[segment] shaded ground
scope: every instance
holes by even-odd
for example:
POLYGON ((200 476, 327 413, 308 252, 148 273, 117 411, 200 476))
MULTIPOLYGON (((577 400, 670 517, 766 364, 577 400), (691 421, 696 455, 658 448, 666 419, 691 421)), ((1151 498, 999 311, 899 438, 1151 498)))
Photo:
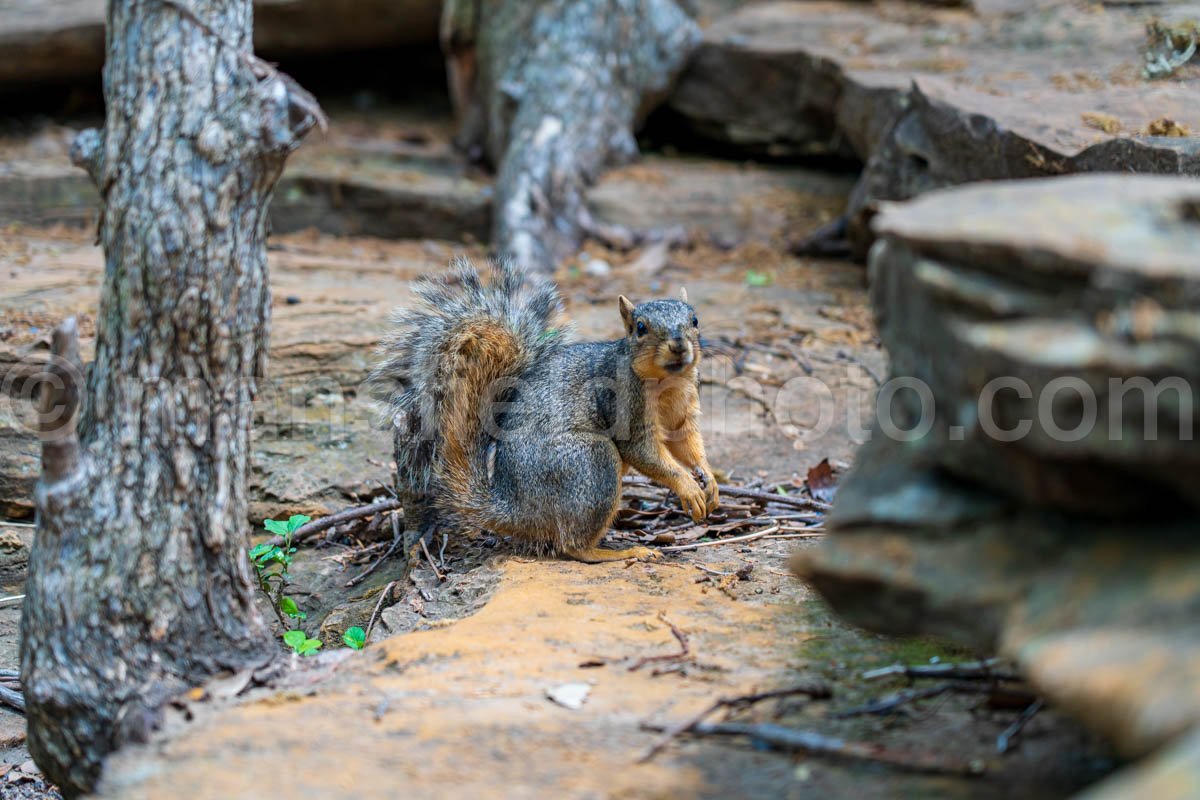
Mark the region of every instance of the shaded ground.
MULTIPOLYGON (((1050 710, 1036 717, 1008 756, 995 755, 995 738, 1016 716, 1013 710, 976 709, 980 695, 952 695, 913 704, 907 714, 834 720, 826 714, 900 687, 901 682, 863 683, 860 672, 886 663, 969 657, 928 642, 894 642, 846 628, 783 570, 796 542, 763 540, 670 555, 662 563, 595 566, 515 558, 504 542, 454 539, 445 548, 443 581, 421 560, 374 632, 395 635, 342 662, 336 652, 315 660, 319 674, 298 673, 291 689, 249 692, 233 709, 196 708, 184 734, 123 755, 108 774, 107 797, 177 796, 226 798, 261 794, 264 764, 286 765, 286 782, 312 796, 394 797, 399 790, 419 796, 674 796, 1063 796, 1109 769, 1102 750, 1050 710), (987 764, 985 778, 910 775, 889 768, 760 752, 736 740, 678 741, 647 765, 634 764, 655 735, 639 726, 677 722, 720 697, 818 679, 832 683, 831 701, 766 703, 749 716, 878 743, 897 750, 987 764), (676 653, 677 643, 659 613, 688 633, 695 662, 664 674, 628 669, 642 656, 676 653), (547 690, 576 681, 592 687, 583 708, 571 711, 546 699, 547 690), (753 564, 749 579, 725 586, 695 565, 726 573, 753 564), (310 682, 331 669, 328 684, 310 682)), ((848 463, 884 362, 867 309, 862 269, 847 263, 793 259, 781 245, 794 232, 839 213, 849 181, 800 169, 658 157, 610 175, 592 197, 598 212, 639 227, 685 226, 694 230, 688 244, 659 257, 649 252, 619 253, 592 246, 558 275, 568 311, 583 337, 613 337, 620 331, 615 298, 673 294, 685 283, 710 343, 703 384, 706 436, 712 462, 741 482, 797 479, 823 458, 848 463)), ((342 238, 309 232, 273 237, 270 256, 274 297, 270 371, 255 420, 252 524, 298 512, 317 516, 385 493, 390 443, 369 425, 373 412, 360 389, 389 310, 410 300, 409 282, 475 247, 447 242, 342 238)), ((35 354, 52 324, 68 314, 94 315, 103 261, 86 230, 12 227, 0 244, 0 358, 35 354)), ((302 548, 294 573, 308 629, 333 648, 346 626, 365 623, 400 562, 389 562, 353 588, 344 585, 375 558, 361 547, 389 535, 384 529, 363 539, 302 548)), ((0 502, 7 514, 27 514, 36 453, 22 405, 0 402, 0 502)), ((16 656, 16 611, 0 608, 0 668, 16 656)), ((24 761, 20 747, 5 752, 6 763, 24 761)))
POLYGON ((1012 712, 971 714, 974 697, 924 705, 910 718, 832 722, 825 710, 852 705, 865 694, 852 675, 866 667, 942 652, 927 643, 904 644, 844 631, 805 590, 778 570, 791 550, 787 543, 768 543, 743 554, 734 548, 713 548, 696 562, 727 570, 748 560, 758 565, 753 579, 735 586, 735 600, 701 582, 690 558, 658 564, 591 566, 560 562, 504 561, 496 594, 475 616, 387 640, 342 663, 327 683, 250 696, 238 707, 214 714, 203 712, 169 743, 127 753, 114 764, 103 795, 122 798, 165 797, 192 785, 198 798, 252 796, 262 763, 287 763, 289 785, 304 786, 308 796, 394 797, 398 791, 424 796, 586 797, 771 796, 888 797, 899 796, 1058 797, 1097 773, 1087 744, 1051 715, 1036 721, 1018 751, 1004 759, 994 756, 994 737, 1012 720, 1012 712), (687 718, 717 697, 823 677, 834 679, 835 700, 809 705, 801 701, 760 708, 762 717, 866 738, 908 751, 986 760, 996 771, 985 779, 953 779, 763 753, 734 742, 702 741, 673 745, 648 765, 634 763, 657 735, 639 730, 641 722, 671 723, 687 718), (630 671, 638 657, 676 652, 678 647, 660 613, 689 633, 696 663, 657 677, 650 667, 630 671), (573 681, 592 687, 583 708, 571 711, 546 699, 547 691, 573 681))

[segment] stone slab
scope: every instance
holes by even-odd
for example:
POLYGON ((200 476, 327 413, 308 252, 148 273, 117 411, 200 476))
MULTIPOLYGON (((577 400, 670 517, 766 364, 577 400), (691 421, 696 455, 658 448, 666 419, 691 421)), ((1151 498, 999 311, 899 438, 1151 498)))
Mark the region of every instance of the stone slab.
MULTIPOLYGON (((1200 65, 1187 65, 1168 80, 1148 81, 1141 76, 1146 21, 1159 11, 1143 4, 1099 6, 1043 1, 1012 4, 981 4, 977 11, 933 8, 910 2, 778 2, 749 5, 710 24, 701 47, 668 102, 670 109, 703 136, 777 156, 826 155, 858 157, 867 167, 849 206, 857 224, 851 230, 862 256, 871 238, 865 223, 877 201, 905 199, 934 188, 976 181, 1102 171, 1200 175, 1200 139, 1150 135, 1152 122, 1168 119, 1200 134, 1200 111, 1194 99, 1200 84, 1200 65)), ((1172 15, 1200 14, 1200 4, 1190 2, 1173 5, 1172 15)))
MULTIPOLYGON (((441 5, 440 0, 256 0, 255 5, 255 50, 266 58, 324 52, 436 42, 441 5)), ((0 5, 0 90, 28 90, 39 83, 77 81, 98 82, 104 58, 105 0, 10 0, 0 5)))

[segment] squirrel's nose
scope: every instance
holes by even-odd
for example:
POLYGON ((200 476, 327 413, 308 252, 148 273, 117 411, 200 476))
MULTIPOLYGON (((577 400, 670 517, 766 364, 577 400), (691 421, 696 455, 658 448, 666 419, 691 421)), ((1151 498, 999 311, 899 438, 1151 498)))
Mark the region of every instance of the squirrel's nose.
POLYGON ((682 354, 686 352, 688 347, 686 340, 679 338, 672 338, 668 344, 669 350, 674 354, 682 354))

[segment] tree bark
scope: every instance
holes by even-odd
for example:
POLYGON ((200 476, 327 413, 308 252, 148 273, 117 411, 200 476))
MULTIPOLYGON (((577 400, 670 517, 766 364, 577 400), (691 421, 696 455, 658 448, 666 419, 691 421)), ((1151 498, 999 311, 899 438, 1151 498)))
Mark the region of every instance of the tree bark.
POLYGON ((627 162, 638 154, 634 128, 651 105, 660 100, 700 39, 698 26, 671 0, 445 0, 441 35, 455 104, 460 118, 459 144, 472 154, 485 157, 498 169, 492 242, 498 253, 532 270, 551 271, 559 260, 576 252, 586 232, 626 239, 615 231, 603 231, 590 219, 583 194, 605 168, 627 162))
POLYGON ((110 0, 108 10, 105 130, 80 133, 72 157, 94 177, 104 199, 100 233, 106 259, 96 349, 78 434, 74 426, 81 375, 70 322, 54 333, 55 357, 42 388, 43 473, 35 495, 40 522, 32 550, 21 631, 22 681, 28 709, 28 746, 39 767, 69 796, 92 789, 107 753, 152 731, 164 700, 216 673, 264 663, 278 652, 254 603, 245 547, 246 477, 253 395, 265 368, 269 299, 264 242, 268 202, 287 155, 321 116, 314 100, 288 78, 251 56, 251 0, 110 0))

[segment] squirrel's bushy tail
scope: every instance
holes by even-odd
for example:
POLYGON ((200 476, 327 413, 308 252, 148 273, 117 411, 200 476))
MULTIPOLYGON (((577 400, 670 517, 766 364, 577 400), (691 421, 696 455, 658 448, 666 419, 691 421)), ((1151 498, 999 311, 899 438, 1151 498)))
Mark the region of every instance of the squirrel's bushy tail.
POLYGON ((482 424, 498 381, 515 378, 563 344, 553 323, 560 302, 554 286, 547 281, 532 285, 515 265, 505 262, 492 265, 490 280, 485 282, 470 261, 460 258, 445 278, 422 281, 415 290, 420 300, 416 307, 396 313, 394 330, 381 344, 383 359, 369 377, 373 396, 386 402, 388 420, 394 427, 399 488, 415 497, 432 499, 442 512, 454 515, 464 524, 499 531, 505 529, 504 510, 491 493, 485 454, 490 442, 482 424))

